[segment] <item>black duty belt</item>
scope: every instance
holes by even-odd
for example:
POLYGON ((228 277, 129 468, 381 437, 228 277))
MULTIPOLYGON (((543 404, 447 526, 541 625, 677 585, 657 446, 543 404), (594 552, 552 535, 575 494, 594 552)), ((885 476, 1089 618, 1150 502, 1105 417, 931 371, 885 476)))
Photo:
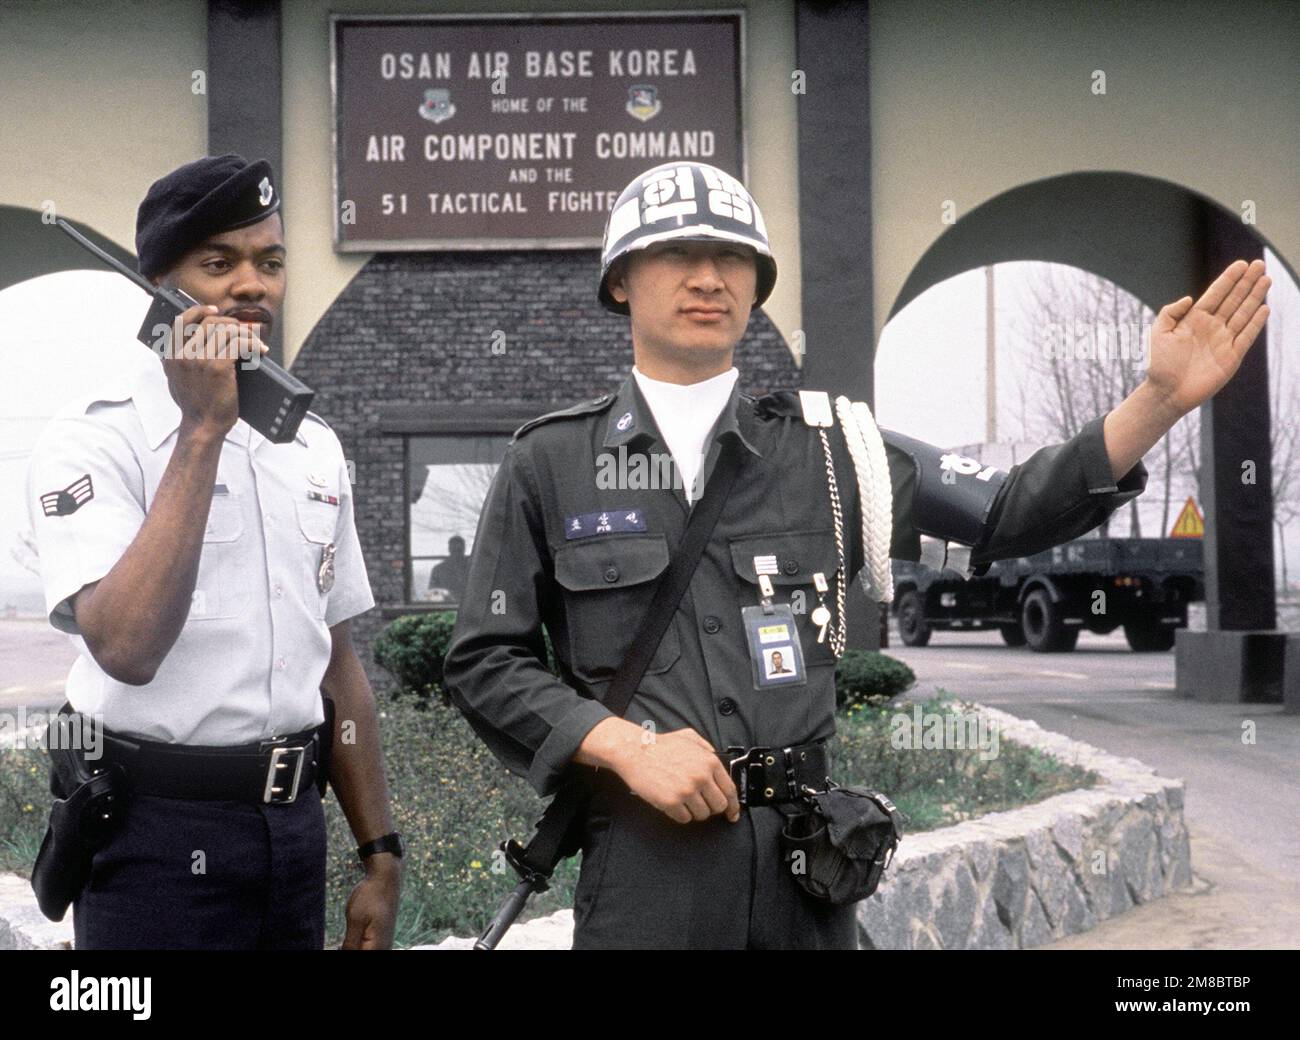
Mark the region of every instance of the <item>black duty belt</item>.
POLYGON ((805 788, 822 791, 828 787, 829 771, 829 758, 824 741, 784 747, 730 747, 724 752, 717 753, 727 767, 738 793, 741 805, 746 807, 794 803, 799 799, 805 788))
POLYGON ((104 731, 104 760, 122 766, 130 792, 137 794, 193 800, 231 800, 262 804, 289 804, 302 792, 312 791, 319 759, 319 730, 311 730, 253 744, 227 747, 160 743, 104 731))

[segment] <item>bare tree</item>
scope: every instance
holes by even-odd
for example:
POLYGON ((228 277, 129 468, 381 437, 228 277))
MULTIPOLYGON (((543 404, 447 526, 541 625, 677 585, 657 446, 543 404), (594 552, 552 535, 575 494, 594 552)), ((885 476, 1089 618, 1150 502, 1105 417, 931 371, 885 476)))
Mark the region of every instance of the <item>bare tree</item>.
POLYGON ((1281 572, 1282 597, 1290 597, 1286 553, 1286 530, 1300 515, 1300 475, 1296 472, 1300 451, 1300 430, 1297 425, 1300 414, 1300 392, 1287 364, 1287 331, 1294 327, 1291 306, 1294 295, 1286 292, 1270 293, 1269 350, 1271 416, 1271 435, 1270 440, 1274 522, 1277 531, 1281 572))
POLYGON ((428 532, 443 531, 461 532, 468 544, 472 538, 493 477, 497 468, 497 464, 447 464, 436 466, 436 479, 427 484, 421 498, 411 506, 412 529, 428 532))
MULTIPOLYGON (((1047 442, 1065 440, 1075 435, 1089 418, 1112 410, 1145 379, 1145 360, 1154 313, 1137 299, 1107 280, 1085 271, 1052 264, 1035 264, 1025 284, 1025 303, 1013 322, 1012 338, 1029 360, 1021 390, 1023 402, 1032 402, 1032 411, 1022 407, 1021 421, 1025 438, 1047 442)), ((1185 419, 1183 437, 1167 436, 1161 445, 1160 484, 1163 501, 1162 523, 1167 531, 1175 486, 1192 475, 1186 444, 1187 427, 1198 425, 1185 419)), ((1142 536, 1137 499, 1132 500, 1128 512, 1130 536, 1142 536)), ((1100 528, 1102 535, 1108 534, 1111 517, 1100 528)))

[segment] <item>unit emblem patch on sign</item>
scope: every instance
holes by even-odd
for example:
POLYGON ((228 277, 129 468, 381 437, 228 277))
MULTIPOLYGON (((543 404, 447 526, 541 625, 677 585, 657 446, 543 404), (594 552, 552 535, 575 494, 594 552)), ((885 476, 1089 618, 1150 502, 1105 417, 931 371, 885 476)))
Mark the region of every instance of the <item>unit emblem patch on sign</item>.
POLYGON ((662 102, 657 96, 657 87, 652 85, 636 85, 629 87, 626 111, 632 116, 644 123, 658 115, 662 108, 662 102))
POLYGON ((455 116, 456 108, 450 98, 450 91, 447 87, 424 90, 424 100, 418 110, 420 116, 436 124, 441 123, 455 116))

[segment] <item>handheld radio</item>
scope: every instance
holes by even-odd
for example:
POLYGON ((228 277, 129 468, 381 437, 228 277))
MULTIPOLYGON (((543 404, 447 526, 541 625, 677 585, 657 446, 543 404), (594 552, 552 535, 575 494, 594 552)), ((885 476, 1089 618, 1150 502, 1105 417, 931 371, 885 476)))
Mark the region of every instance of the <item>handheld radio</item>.
MULTIPOLYGON (((273 361, 260 357, 255 367, 236 366, 236 375, 240 418, 273 443, 286 443, 293 440, 314 396, 314 391, 273 361)), ((179 289, 152 286, 148 280, 96 246, 61 218, 57 218, 58 225, 78 243, 151 295, 153 300, 136 338, 153 350, 156 339, 155 331, 160 325, 169 329, 180 314, 199 303, 179 289)))

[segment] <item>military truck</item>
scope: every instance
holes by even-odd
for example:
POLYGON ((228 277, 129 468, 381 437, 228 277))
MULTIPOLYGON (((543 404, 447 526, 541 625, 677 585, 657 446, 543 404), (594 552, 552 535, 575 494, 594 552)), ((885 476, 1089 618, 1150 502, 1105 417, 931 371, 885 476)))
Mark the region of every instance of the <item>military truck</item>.
POLYGON ((895 592, 891 607, 902 641, 909 646, 926 646, 934 630, 998 630, 1006 644, 1046 652, 1073 650, 1083 628, 1104 635, 1122 626, 1132 651, 1164 651, 1174 646, 1176 628, 1187 626, 1187 604, 1204 599, 1202 541, 1198 538, 1109 538, 1091 534, 1031 556, 994 562, 985 576, 964 580, 958 572, 899 560, 893 561, 895 592))

